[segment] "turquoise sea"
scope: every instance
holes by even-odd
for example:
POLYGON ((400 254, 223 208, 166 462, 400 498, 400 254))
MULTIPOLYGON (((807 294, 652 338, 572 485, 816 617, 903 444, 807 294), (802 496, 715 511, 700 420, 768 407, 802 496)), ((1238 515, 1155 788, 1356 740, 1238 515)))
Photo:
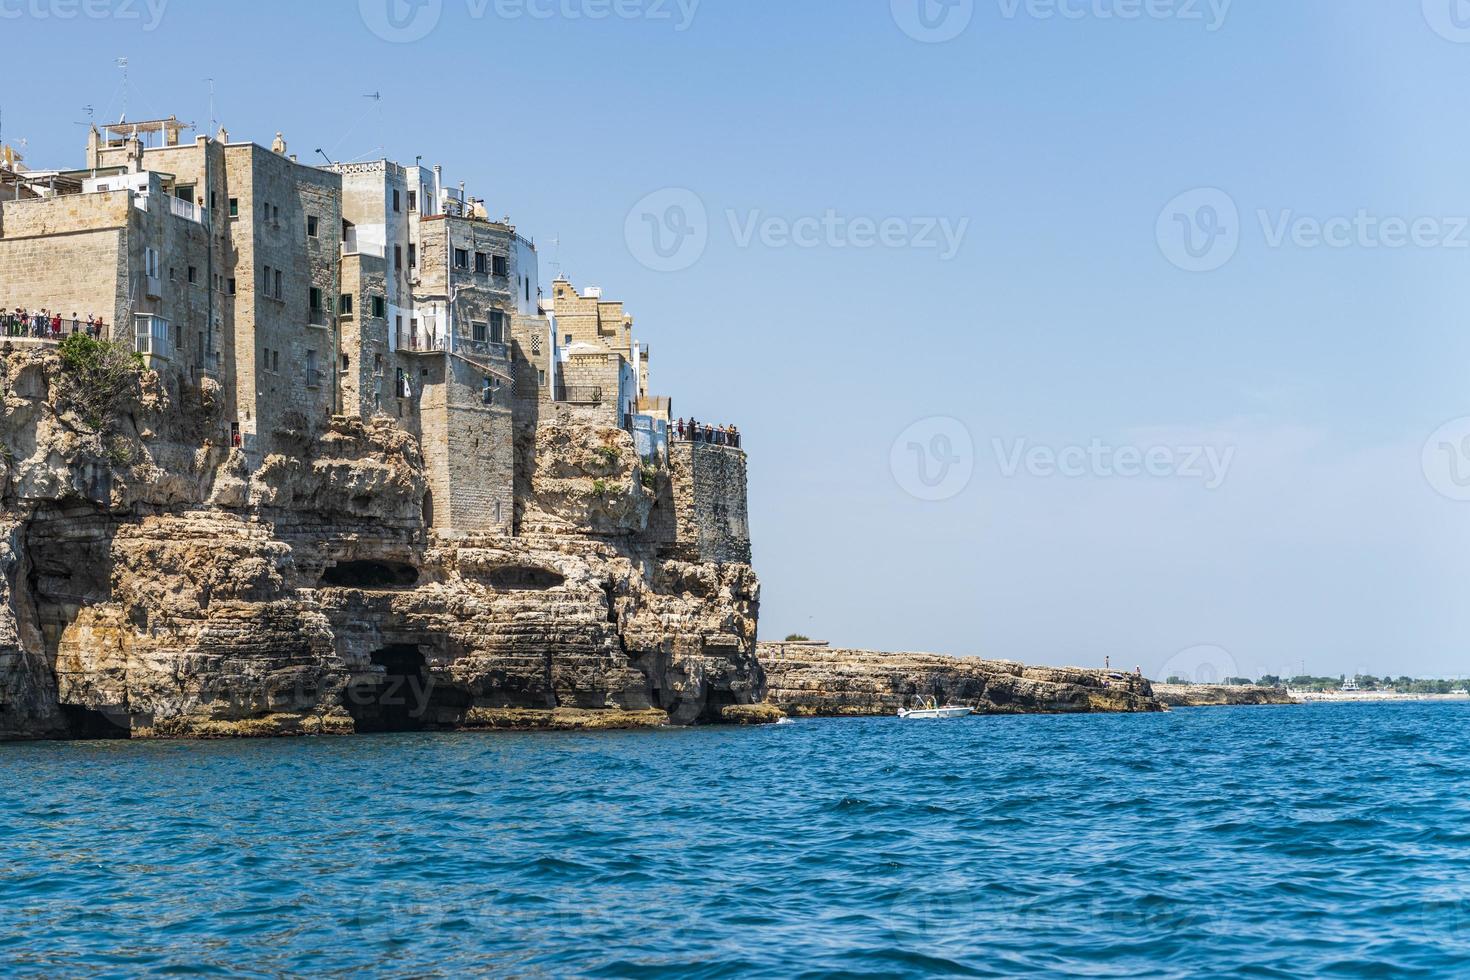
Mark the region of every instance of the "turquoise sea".
POLYGON ((0 972, 7 976, 837 976, 1396 976, 1470 975, 1470 705, 1436 704, 1204 709, 1153 716, 979 718, 957 722, 811 721, 758 730, 713 729, 582 735, 420 735, 234 743, 89 743, 0 745, 0 972))

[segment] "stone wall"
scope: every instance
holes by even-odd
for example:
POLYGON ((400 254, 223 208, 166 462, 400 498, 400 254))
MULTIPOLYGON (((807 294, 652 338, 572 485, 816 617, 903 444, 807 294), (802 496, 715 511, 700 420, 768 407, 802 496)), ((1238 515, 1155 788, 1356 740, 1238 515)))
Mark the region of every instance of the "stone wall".
POLYGON ((760 643, 757 651, 767 677, 769 701, 792 715, 838 717, 895 715, 901 709, 920 706, 920 699, 931 698, 942 704, 965 704, 985 714, 1127 712, 1156 712, 1166 710, 1146 679, 1119 672, 1066 668, 1030 667, 1012 662, 916 653, 890 653, 836 649, 800 643, 760 643))
POLYGON ((675 441, 669 445, 677 544, 673 550, 691 560, 725 563, 751 564, 751 547, 747 499, 747 461, 744 451, 735 448, 675 441))

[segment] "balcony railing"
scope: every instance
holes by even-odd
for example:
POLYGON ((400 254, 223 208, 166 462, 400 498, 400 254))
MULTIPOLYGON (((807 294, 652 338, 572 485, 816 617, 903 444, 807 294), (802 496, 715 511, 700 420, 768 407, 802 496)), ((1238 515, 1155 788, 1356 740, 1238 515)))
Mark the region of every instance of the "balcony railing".
POLYGON ((306 387, 310 389, 320 388, 323 383, 323 372, 318 369, 312 368, 306 369, 306 387))
POLYGON ((601 404, 603 400, 603 388, 599 386, 575 386, 559 385, 556 390, 556 400, 572 404, 593 405, 601 404))
POLYGON ((400 338, 399 350, 410 353, 433 353, 446 351, 447 346, 443 337, 431 337, 420 335, 417 331, 408 333, 400 338))
POLYGON ((170 195, 168 198, 171 211, 174 215, 202 225, 207 228, 209 227, 209 213, 207 209, 198 206, 188 201, 170 195))
POLYGON ((169 321, 159 316, 138 313, 135 317, 135 348, 138 353, 150 356, 167 359, 171 356, 170 331, 169 321))

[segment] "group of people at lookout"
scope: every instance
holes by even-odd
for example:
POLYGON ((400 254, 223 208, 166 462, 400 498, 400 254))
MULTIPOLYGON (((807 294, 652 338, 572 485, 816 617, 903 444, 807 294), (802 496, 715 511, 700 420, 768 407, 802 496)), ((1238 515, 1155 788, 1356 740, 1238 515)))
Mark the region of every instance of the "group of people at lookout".
POLYGON ((701 424, 692 419, 687 422, 681 418, 674 424, 674 432, 676 440, 740 448, 741 444, 741 433, 734 425, 712 426, 701 424))
POLYGON ((92 338, 101 338, 105 325, 102 317, 89 314, 82 320, 75 311, 67 318, 59 312, 42 309, 31 311, 18 307, 13 310, 0 311, 0 329, 6 337, 29 337, 58 340, 68 334, 85 333, 92 338))

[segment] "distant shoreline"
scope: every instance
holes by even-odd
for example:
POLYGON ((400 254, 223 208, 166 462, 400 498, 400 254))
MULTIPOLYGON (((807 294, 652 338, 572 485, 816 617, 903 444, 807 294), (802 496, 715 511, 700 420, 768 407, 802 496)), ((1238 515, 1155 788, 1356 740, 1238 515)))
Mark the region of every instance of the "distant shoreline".
POLYGON ((1470 703, 1470 694, 1420 694, 1389 692, 1312 692, 1290 691, 1291 696, 1301 702, 1306 703, 1318 702, 1337 703, 1423 702, 1461 702, 1470 703))

